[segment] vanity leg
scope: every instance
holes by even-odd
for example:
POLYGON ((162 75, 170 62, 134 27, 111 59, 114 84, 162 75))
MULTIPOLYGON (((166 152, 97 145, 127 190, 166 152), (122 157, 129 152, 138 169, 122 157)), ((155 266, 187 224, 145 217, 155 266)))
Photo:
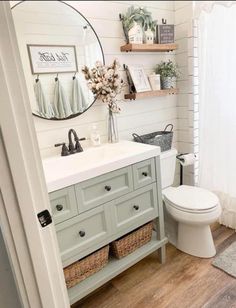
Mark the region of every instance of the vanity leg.
MULTIPOLYGON (((161 185, 160 180, 159 180, 157 184, 157 188, 158 206, 159 216, 155 219, 156 227, 155 227, 157 234, 157 240, 161 241, 165 241, 165 244, 167 241, 167 239, 165 235, 164 221, 163 204, 162 196, 161 185)), ((158 258, 161 264, 165 263, 166 255, 166 244, 163 245, 158 250, 158 258)), ((157 179, 162 179, 161 178, 160 167, 160 158, 159 156, 155 158, 156 171, 156 175, 157 179)))
POLYGON ((158 249, 158 258, 160 263, 163 264, 165 263, 166 259, 166 245, 163 245, 162 247, 158 249))

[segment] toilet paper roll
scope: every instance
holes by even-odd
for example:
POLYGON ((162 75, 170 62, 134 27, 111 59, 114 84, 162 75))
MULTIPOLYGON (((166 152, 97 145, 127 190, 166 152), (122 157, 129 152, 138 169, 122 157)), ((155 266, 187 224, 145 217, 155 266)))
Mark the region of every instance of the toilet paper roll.
POLYGON ((179 157, 180 162, 182 166, 186 166, 193 165, 196 159, 196 157, 194 153, 190 153, 188 154, 184 154, 179 157))

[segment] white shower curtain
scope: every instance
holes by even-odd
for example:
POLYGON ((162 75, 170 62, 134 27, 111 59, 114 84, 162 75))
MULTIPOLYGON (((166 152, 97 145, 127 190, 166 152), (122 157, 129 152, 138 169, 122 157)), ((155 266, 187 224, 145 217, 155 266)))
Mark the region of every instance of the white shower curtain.
POLYGON ((223 224, 232 228, 236 229, 236 5, 229 6, 219 5, 214 5, 211 11, 201 13, 198 19, 199 85, 199 131, 200 135, 199 140, 199 186, 209 189, 216 192, 220 198, 223 211, 220 221, 223 224))

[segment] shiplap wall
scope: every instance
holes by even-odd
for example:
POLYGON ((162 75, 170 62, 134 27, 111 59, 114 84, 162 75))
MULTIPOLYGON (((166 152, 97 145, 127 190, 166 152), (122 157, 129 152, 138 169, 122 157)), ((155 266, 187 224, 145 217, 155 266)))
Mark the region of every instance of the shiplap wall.
MULTIPOLYGON (((141 6, 145 6, 148 10, 152 12, 153 18, 159 21, 163 18, 167 19, 168 23, 174 23, 174 1, 135 1, 68 1, 67 3, 73 6, 87 18, 99 36, 104 51, 106 63, 111 63, 114 58, 117 58, 121 64, 142 64, 147 73, 150 73, 155 65, 162 60, 175 60, 175 53, 120 53, 120 46, 124 44, 124 37, 121 23, 119 20, 119 13, 125 13, 130 5, 141 6)), ((134 132, 141 134, 163 129, 166 124, 170 123, 174 123, 174 142, 173 146, 177 146, 177 96, 168 96, 166 97, 157 97, 133 101, 120 102, 120 106, 122 110, 118 118, 119 134, 121 139, 132 139, 131 134, 134 132)), ((95 103, 86 113, 76 118, 69 120, 56 122, 39 119, 35 117, 34 120, 37 133, 40 150, 43 157, 59 153, 60 149, 54 148, 54 144, 60 142, 67 141, 67 133, 70 128, 74 128, 80 137, 84 137, 89 138, 91 126, 96 123, 104 141, 106 140, 106 121, 107 111, 106 106, 100 103, 95 103)))
MULTIPOLYGON (((197 90, 197 51, 194 38, 193 15, 193 1, 175 1, 175 19, 176 39, 176 43, 178 43, 179 47, 176 53, 176 61, 181 71, 181 76, 178 82, 178 87, 180 91, 177 101, 178 123, 178 149, 180 153, 198 153, 198 105, 196 100, 194 103, 194 94, 197 90)), ((184 183, 194 185, 194 173, 197 163, 194 166, 184 167, 184 183)))

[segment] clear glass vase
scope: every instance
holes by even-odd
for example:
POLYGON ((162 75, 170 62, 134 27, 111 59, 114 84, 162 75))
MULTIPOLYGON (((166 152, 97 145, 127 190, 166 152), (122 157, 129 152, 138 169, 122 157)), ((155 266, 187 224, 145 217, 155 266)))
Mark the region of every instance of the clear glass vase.
POLYGON ((108 115, 107 123, 108 133, 108 142, 111 143, 115 143, 119 141, 118 131, 117 118, 117 114, 111 110, 109 108, 108 115))

